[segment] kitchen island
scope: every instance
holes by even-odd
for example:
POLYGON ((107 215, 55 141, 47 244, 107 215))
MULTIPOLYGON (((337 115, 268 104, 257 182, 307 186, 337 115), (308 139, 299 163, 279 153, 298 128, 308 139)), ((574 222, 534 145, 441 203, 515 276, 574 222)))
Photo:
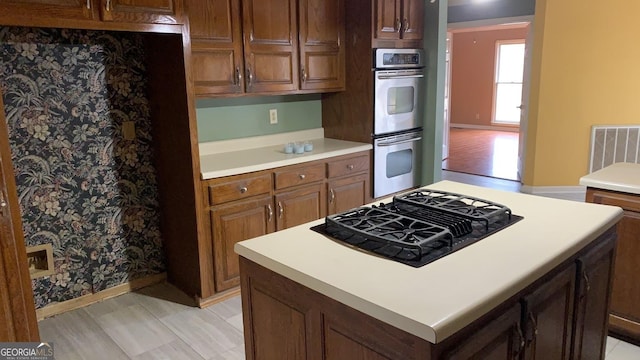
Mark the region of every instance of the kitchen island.
POLYGON ((415 268, 347 246, 308 229, 322 220, 235 244, 235 250, 241 257, 241 280, 247 359, 345 359, 349 358, 400 359, 465 358, 476 356, 483 358, 510 358, 535 355, 538 359, 603 357, 616 225, 623 213, 618 207, 602 206, 500 191, 444 181, 426 188, 476 196, 506 205, 524 219, 474 244, 425 266, 415 268))

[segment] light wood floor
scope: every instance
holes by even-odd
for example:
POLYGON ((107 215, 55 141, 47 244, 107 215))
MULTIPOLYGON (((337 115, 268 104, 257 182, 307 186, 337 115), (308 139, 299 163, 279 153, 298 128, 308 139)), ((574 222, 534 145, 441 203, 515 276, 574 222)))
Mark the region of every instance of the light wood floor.
POLYGON ((519 180, 517 170, 518 142, 518 133, 514 132, 483 130, 450 128, 449 157, 443 161, 442 168, 446 170, 512 180, 519 180))

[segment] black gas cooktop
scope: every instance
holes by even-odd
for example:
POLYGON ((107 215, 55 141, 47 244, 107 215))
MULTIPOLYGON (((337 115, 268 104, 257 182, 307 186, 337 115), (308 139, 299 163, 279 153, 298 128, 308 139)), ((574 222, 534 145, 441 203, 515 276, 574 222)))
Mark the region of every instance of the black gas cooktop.
POLYGON ((384 257, 416 267, 420 267, 472 244, 522 219, 522 217, 512 214, 510 209, 500 204, 469 196, 434 190, 418 190, 394 197, 392 202, 373 206, 356 208, 339 214, 326 216, 325 223, 311 228, 336 240, 357 247, 384 257))

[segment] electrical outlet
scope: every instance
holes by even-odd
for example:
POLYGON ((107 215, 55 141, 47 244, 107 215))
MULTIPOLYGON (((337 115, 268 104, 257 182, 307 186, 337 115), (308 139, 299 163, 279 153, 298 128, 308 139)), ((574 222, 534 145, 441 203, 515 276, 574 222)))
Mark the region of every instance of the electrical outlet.
POLYGON ((476 116, 476 120, 479 120, 480 118, 480 114, 478 113, 477 112, 475 118, 476 116))
POLYGON ((278 122, 278 120, 277 109, 270 109, 269 112, 270 124, 277 124, 278 122))

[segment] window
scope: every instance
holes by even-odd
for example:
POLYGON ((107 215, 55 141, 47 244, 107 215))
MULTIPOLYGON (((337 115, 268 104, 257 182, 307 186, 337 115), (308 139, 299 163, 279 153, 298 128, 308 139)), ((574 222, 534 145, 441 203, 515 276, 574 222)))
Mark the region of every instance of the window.
POLYGON ((512 40, 508 41, 496 41, 496 65, 494 95, 494 113, 493 122, 499 124, 519 124, 521 112, 520 107, 522 99, 522 84, 523 76, 525 47, 524 40, 512 40))

